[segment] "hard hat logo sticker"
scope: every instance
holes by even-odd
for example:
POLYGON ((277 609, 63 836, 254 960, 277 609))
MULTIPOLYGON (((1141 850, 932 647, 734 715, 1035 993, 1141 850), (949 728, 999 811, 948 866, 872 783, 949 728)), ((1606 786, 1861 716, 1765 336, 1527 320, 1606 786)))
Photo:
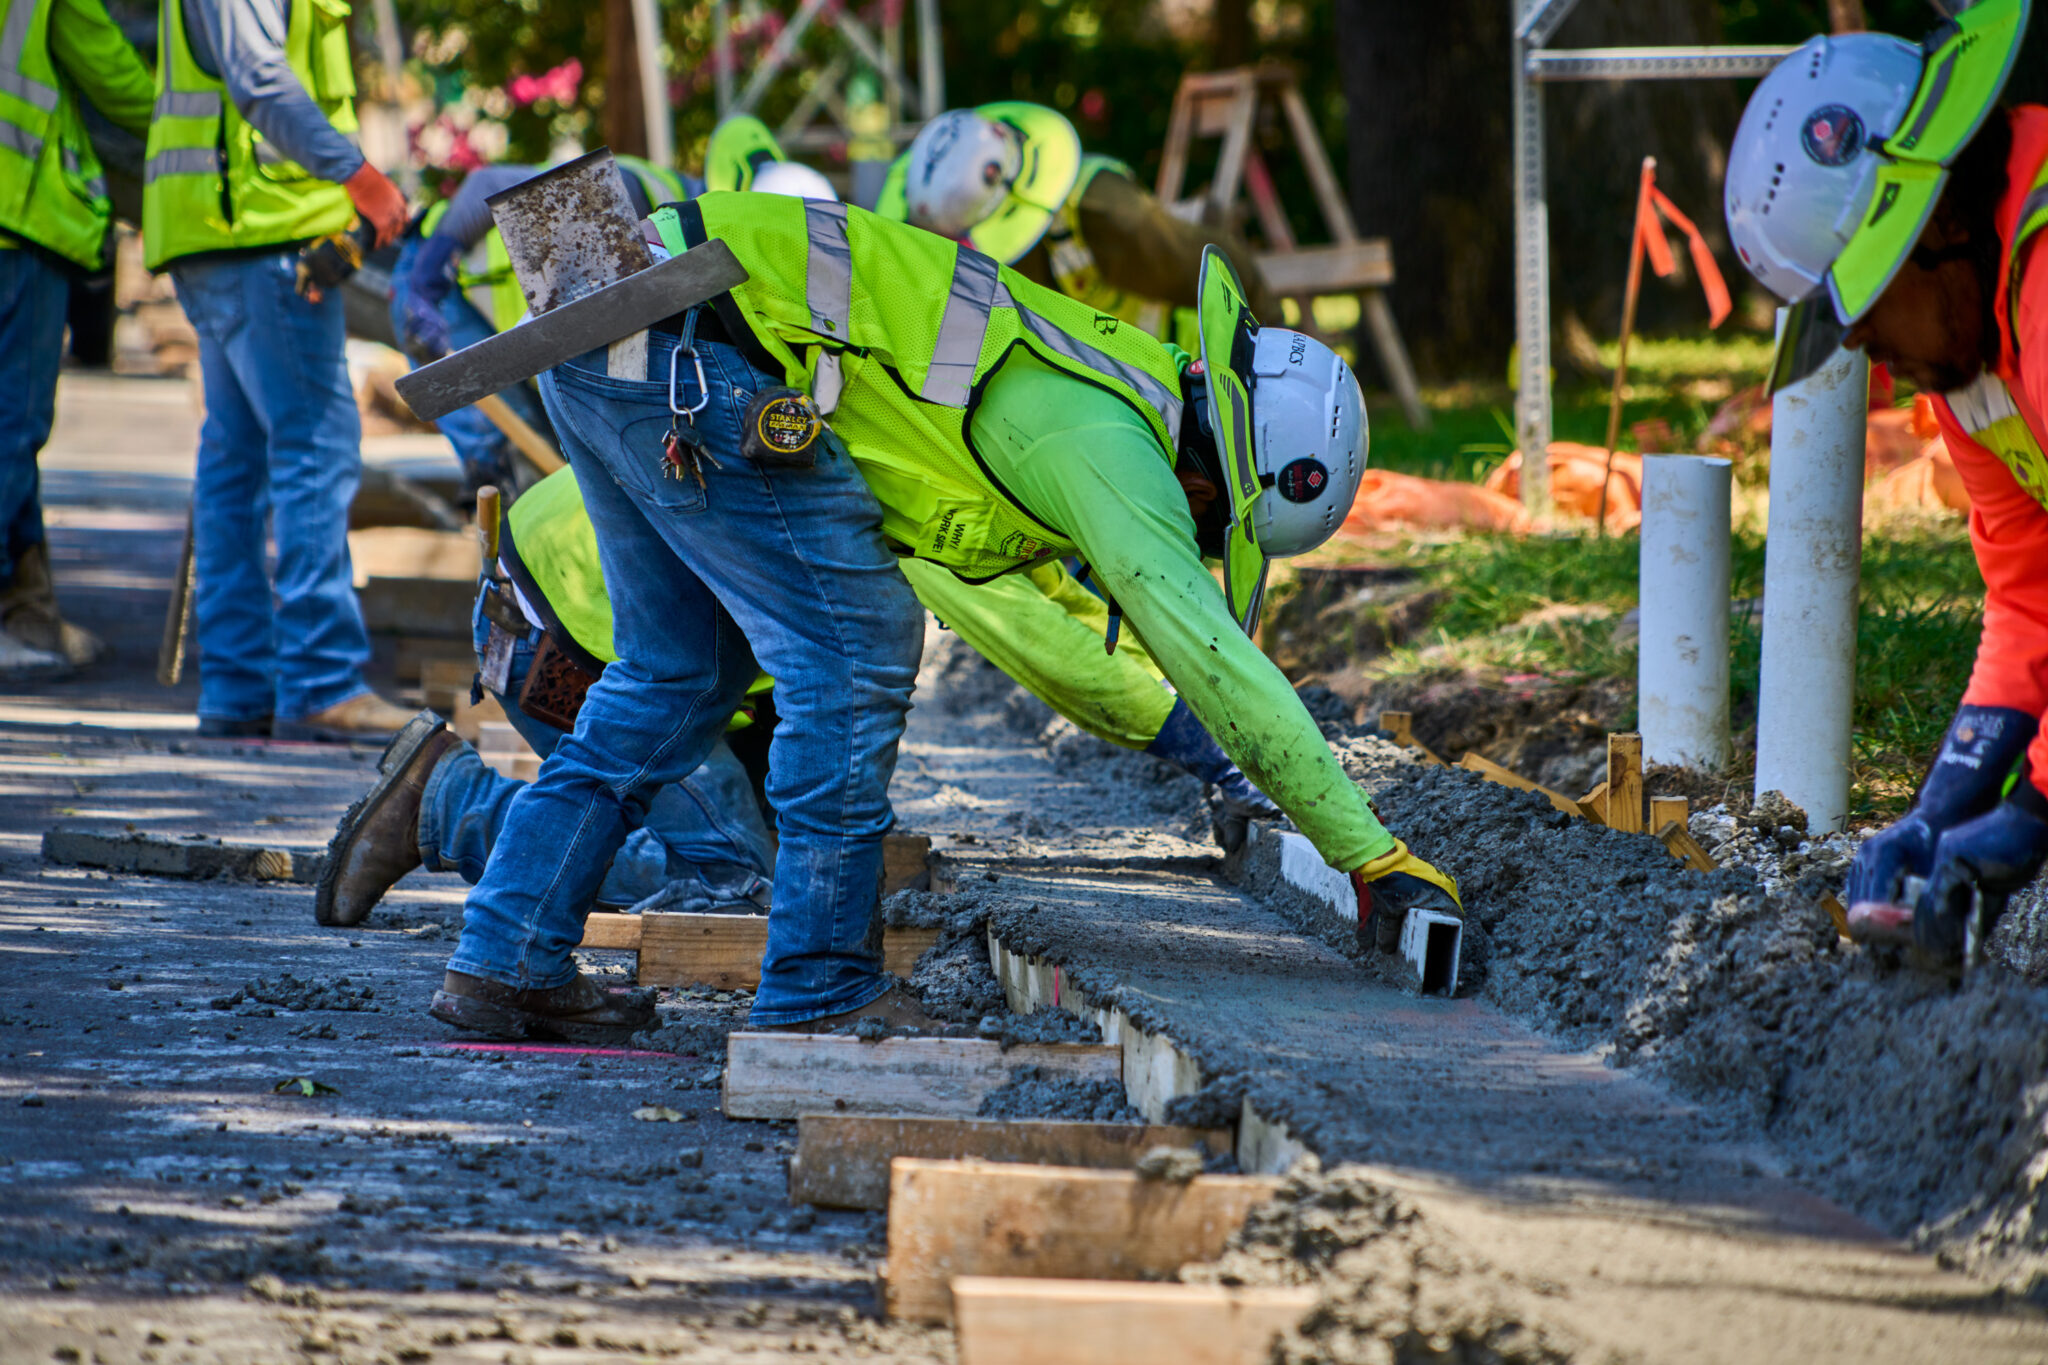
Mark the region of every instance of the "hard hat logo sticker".
POLYGON ((1842 167, 1855 158, 1864 148, 1867 133, 1862 120, 1854 111, 1843 105, 1827 105, 1812 111, 1807 117, 1801 131, 1802 146, 1812 161, 1826 167, 1842 167))
POLYGON ((1322 462, 1313 458, 1301 458, 1289 463, 1279 471, 1275 486, 1282 497, 1293 503, 1309 503, 1320 497, 1328 485, 1328 469, 1322 462))

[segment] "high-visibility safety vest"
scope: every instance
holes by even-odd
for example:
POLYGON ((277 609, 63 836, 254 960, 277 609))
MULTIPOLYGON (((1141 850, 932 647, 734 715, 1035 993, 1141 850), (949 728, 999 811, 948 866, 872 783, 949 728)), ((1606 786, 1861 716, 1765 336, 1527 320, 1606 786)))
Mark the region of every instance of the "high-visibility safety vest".
MULTIPOLYGON (((163 0, 160 13, 157 95, 144 164, 143 233, 146 263, 153 271, 181 257, 199 253, 281 246, 345 230, 356 213, 342 186, 318 178, 271 146, 234 106, 223 83, 200 68, 187 43, 182 0, 163 0)), ((290 0, 285 49, 289 67, 336 130, 347 135, 357 130, 347 24, 349 0, 290 0)))
MULTIPOLYGON (((457 269, 457 282, 465 297, 495 331, 504 331, 518 321, 528 306, 499 231, 494 225, 462 258, 457 269)), ((619 155, 615 159, 622 173, 637 179, 651 207, 687 198, 687 191, 679 174, 638 156, 619 155)), ((431 235, 445 215, 449 201, 444 199, 431 206, 421 221, 421 235, 431 235)))
POLYGON ((653 221, 672 252, 717 238, 730 248, 750 278, 714 302, 720 321, 759 367, 814 395, 882 506, 884 534, 905 552, 943 564, 968 581, 981 581, 1075 549, 1065 533, 1034 518, 990 474, 973 449, 969 418, 975 399, 1012 349, 1022 345, 1047 364, 1126 401, 1154 431, 1163 461, 1173 463, 1183 407, 1178 354, 1159 341, 944 238, 841 203, 738 192, 717 192, 657 211, 653 221))
MULTIPOLYGON (((1988 369, 1968 386, 1942 395, 1958 425, 1977 442, 1996 456, 2035 500, 2048 508, 2048 454, 2041 443, 2044 432, 2034 429, 2005 379, 1988 369)), ((2020 208, 2012 239, 2006 246, 2006 288, 1996 310, 2004 350, 2015 357, 2014 330, 2026 244, 2048 228, 2048 136, 2036 146, 2018 145, 2008 169, 2016 182, 2031 184, 2020 208)))
MULTIPOLYGON (((104 174, 87 136, 76 93, 57 70, 49 45, 50 0, 0 0, 0 229, 92 270, 100 266, 111 210, 104 174)), ((118 70, 123 64, 112 59, 128 47, 118 28, 97 5, 80 7, 87 21, 78 36, 94 49, 105 49, 109 57, 102 70, 118 70)))
POLYGON ((1107 172, 1135 181, 1135 176, 1127 164, 1105 156, 1086 154, 1075 186, 1063 203, 1044 239, 1054 278, 1060 291, 1098 311, 1132 324, 1155 337, 1173 342, 1192 354, 1199 353, 1199 321, 1196 309, 1172 307, 1164 301, 1126 292, 1107 284, 1083 233, 1080 218, 1081 201, 1095 176, 1107 172))

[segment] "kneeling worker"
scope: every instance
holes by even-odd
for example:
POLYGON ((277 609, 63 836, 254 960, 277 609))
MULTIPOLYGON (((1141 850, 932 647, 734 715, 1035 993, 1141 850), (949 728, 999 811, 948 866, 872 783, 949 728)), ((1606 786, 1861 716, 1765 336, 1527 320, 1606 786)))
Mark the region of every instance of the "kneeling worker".
POLYGON ((882 836, 892 819, 886 794, 921 649, 923 614, 896 561, 905 552, 977 581, 1074 553, 1085 559, 1197 718, 1357 890, 1362 921, 1421 884, 1455 888, 1383 828, 1281 673, 1251 642, 1270 554, 1303 553, 1339 525, 1364 473, 1363 395, 1341 359, 1299 332, 1255 327, 1228 261, 1212 252, 1203 276, 1201 365, 1133 328, 1098 329, 1096 312, 953 242, 843 205, 760 194, 713 194, 656 211, 651 223, 671 252, 720 239, 749 274, 725 296, 651 332, 644 375, 608 375, 600 351, 550 370, 541 387, 596 530, 620 658, 586 694, 575 726, 512 804, 431 1012, 455 1026, 497 1034, 599 1038, 650 1026, 651 1005, 580 976, 573 958, 582 916, 644 794, 693 770, 762 669, 776 677, 779 720, 768 785, 780 832, 767 946, 750 1021, 756 1027, 827 1028, 862 1016, 918 1025, 931 1022, 882 969, 875 930, 882 836), (1201 560, 1223 559, 1222 589, 1201 560))
POLYGON ((2048 701, 2048 307, 2048 107, 1994 108, 2026 31, 2026 0, 1985 0, 1938 28, 1923 45, 1873 33, 1814 39, 1780 64, 1754 92, 1731 152, 1726 201, 1731 237, 1752 273, 1795 307, 1785 335, 1840 321, 1843 340, 1930 395, 1948 448, 1972 498, 1971 535, 1987 590, 1983 630, 1972 678, 1911 813, 1860 846, 1846 886, 1851 934, 1862 941, 1915 944, 1939 965, 1955 965, 2048 858, 2048 745, 2039 723, 2048 701))
MULTIPOLYGON (((1144 751, 1196 776, 1213 789, 1215 835, 1227 852, 1242 845, 1250 820, 1278 815, 1167 688, 1138 642, 1127 640, 1112 654, 1101 648, 1108 609, 1055 562, 973 586, 930 562, 910 559, 902 565, 921 602, 979 652, 1081 729, 1122 747, 1144 751)), ((584 687, 617 658, 597 543, 572 471, 565 469, 543 480, 510 510, 501 549, 502 579, 487 585, 477 616, 482 685, 497 693, 511 721, 544 758, 574 725, 574 710, 537 717, 520 700, 543 638, 549 660, 563 660, 584 687)), ((423 712, 388 750, 375 787, 342 819, 314 901, 317 922, 338 927, 358 924, 398 879, 421 865, 479 880, 521 782, 494 772, 430 712, 423 712)), ((596 904, 690 910, 766 906, 773 848, 740 761, 722 738, 695 772, 650 799, 643 825, 629 836, 596 894, 596 904)))

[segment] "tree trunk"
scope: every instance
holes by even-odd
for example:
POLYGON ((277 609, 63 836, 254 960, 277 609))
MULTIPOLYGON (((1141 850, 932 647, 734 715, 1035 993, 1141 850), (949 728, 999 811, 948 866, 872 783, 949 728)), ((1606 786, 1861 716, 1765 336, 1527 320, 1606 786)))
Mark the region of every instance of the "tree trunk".
POLYGON ((1512 335, 1509 15, 1503 0, 1435 0, 1426 4, 1392 4, 1382 0, 1336 0, 1337 57, 1347 103, 1348 187, 1360 232, 1389 238, 1396 273, 1389 300, 1418 367, 1430 377, 1503 373, 1512 335))
POLYGON ((1212 65, 1214 69, 1227 69, 1249 64, 1252 60, 1251 0, 1215 0, 1211 23, 1212 65))
POLYGON ((634 22, 630 0, 604 0, 604 45, 605 77, 602 129, 605 142, 614 153, 645 156, 648 148, 644 103, 640 85, 634 22))
POLYGON ((1835 33, 1859 32, 1868 29, 1868 24, 1862 0, 1828 0, 1828 10, 1831 31, 1835 33))

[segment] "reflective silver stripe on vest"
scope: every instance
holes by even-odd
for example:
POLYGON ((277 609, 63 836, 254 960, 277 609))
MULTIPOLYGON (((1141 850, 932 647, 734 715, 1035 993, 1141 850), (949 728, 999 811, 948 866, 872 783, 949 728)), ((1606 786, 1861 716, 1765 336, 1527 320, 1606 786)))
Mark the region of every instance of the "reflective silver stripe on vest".
POLYGON ((1046 347, 1086 368, 1122 381, 1130 387, 1163 418, 1170 437, 1177 438, 1180 427, 1182 405, 1178 390, 1171 391, 1150 373, 1112 358, 1017 304, 1005 286, 999 286, 994 300, 995 306, 1015 309, 1021 324, 1046 347))
POLYGON ((980 253, 964 247, 957 249, 954 270, 931 361, 919 395, 923 400, 955 408, 966 407, 980 357, 995 297, 1000 286, 997 262, 980 253))
POLYGON ((12 151, 32 162, 40 157, 44 145, 43 140, 26 129, 5 120, 0 120, 0 146, 12 151))
POLYGON ((852 262, 846 230, 847 206, 833 201, 805 200, 805 208, 809 245, 806 267, 806 303, 810 310, 813 330, 839 337, 847 336, 850 308, 852 262))
POLYGON ((58 94, 55 88, 30 79, 20 70, 26 50, 28 33, 36 6, 33 0, 10 0, 4 29, 0 29, 0 90, 35 106, 45 112, 54 112, 58 102, 58 94))
POLYGON ((212 91, 182 91, 166 89, 158 95, 153 111, 156 118, 211 118, 221 115, 222 105, 219 93, 212 91))
POLYGON ((162 151, 149 158, 144 167, 145 182, 169 175, 219 175, 222 169, 220 152, 214 148, 175 148, 162 151))

